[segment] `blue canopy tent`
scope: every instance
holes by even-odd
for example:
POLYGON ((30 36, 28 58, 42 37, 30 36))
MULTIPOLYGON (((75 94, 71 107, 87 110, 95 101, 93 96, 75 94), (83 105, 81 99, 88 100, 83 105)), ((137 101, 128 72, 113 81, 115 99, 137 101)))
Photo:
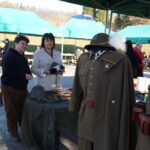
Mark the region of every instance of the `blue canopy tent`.
POLYGON ((150 40, 150 25, 138 25, 136 26, 128 26, 125 28, 117 32, 116 33, 116 34, 120 34, 124 36, 126 40, 131 40, 133 44, 134 43, 135 43, 139 42, 144 44, 148 43, 148 40, 150 40))
POLYGON ((55 35, 57 31, 57 28, 49 24, 34 13, 29 11, 25 11, 9 8, 0 8, 0 32, 7 33, 19 33, 35 35, 42 35, 47 32, 51 32, 55 35))
POLYGON ((67 38, 82 39, 92 39, 92 37, 96 34, 102 32, 100 33, 104 33, 105 31, 105 27, 101 22, 97 22, 93 20, 88 20, 90 19, 86 18, 82 15, 78 16, 74 16, 65 24, 59 27, 58 30, 57 37, 62 37, 62 48, 61 52, 63 53, 63 38, 67 38))
POLYGON ((89 20, 81 19, 71 18, 67 23, 63 25, 58 28, 58 32, 57 36, 60 36, 60 33, 62 33, 61 36, 62 34, 65 38, 69 38, 86 39, 92 39, 92 37, 96 34, 102 32, 100 33, 104 33, 105 31, 105 26, 100 22, 93 21, 89 20))
POLYGON ((84 14, 80 14, 82 15, 76 15, 71 17, 77 19, 81 19, 88 20, 95 21, 93 17, 90 15, 84 14))
POLYGON ((68 22, 58 28, 58 32, 57 37, 62 37, 62 44, 61 53, 63 53, 63 39, 66 38, 82 39, 86 39, 87 40, 92 39, 92 37, 96 34, 102 32, 100 33, 104 33, 105 31, 105 27, 101 22, 97 22, 93 19, 89 19, 89 18, 93 18, 92 17, 88 15, 88 17, 85 17, 85 15, 76 15, 78 16, 73 16, 68 22))

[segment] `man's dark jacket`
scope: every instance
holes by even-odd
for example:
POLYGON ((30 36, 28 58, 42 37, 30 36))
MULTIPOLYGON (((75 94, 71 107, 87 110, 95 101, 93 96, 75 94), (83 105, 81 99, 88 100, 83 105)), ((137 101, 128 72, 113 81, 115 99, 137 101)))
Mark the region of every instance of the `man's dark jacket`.
POLYGON ((31 72, 28 63, 27 59, 24 54, 22 55, 14 49, 10 48, 6 55, 5 56, 2 65, 2 74, 1 81, 2 85, 7 85, 15 89, 20 90, 26 90, 27 88, 28 80, 26 80, 25 75, 26 74, 31 74, 31 72))

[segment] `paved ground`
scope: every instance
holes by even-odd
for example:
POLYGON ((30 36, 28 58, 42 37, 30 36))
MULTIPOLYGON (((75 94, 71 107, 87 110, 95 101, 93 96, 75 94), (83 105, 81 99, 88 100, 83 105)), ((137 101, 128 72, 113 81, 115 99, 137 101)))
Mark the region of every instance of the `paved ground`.
MULTIPOLYGON (((6 120, 5 116, 4 107, 0 107, 0 150, 34 150, 34 148, 28 148, 24 145, 21 143, 17 143, 12 141, 8 133, 6 124, 6 120)), ((75 66, 69 65, 71 66, 66 66, 66 72, 65 72, 63 77, 62 78, 62 83, 63 87, 67 88, 68 87, 72 87, 73 79, 75 68, 75 66)), ((30 91, 34 85, 34 82, 35 78, 29 83, 28 90, 30 91)), ((0 69, 0 76, 1 74, 1 67, 0 69)))
MULTIPOLYGON (((35 150, 32 148, 28 148, 24 145, 21 143, 16 143, 12 141, 7 131, 6 121, 4 109, 3 107, 0 107, 0 150, 35 150)), ((69 65, 71 66, 66 66, 66 72, 65 72, 63 77, 62 78, 62 83, 63 87, 67 88, 68 87, 72 87, 73 81, 74 76, 75 66, 69 65)), ((28 90, 30 91, 34 85, 35 78, 29 83, 28 90)), ((150 78, 150 74, 149 72, 145 72, 145 76, 150 78)), ((0 69, 0 76, 1 74, 1 67, 0 69)))

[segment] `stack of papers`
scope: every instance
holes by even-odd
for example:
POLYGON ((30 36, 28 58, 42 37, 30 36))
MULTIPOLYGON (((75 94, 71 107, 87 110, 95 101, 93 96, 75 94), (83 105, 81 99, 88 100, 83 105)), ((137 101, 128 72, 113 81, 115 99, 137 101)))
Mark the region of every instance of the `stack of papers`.
POLYGON ((150 78, 142 77, 138 77, 137 79, 136 90, 142 93, 148 93, 148 87, 150 84, 150 78))

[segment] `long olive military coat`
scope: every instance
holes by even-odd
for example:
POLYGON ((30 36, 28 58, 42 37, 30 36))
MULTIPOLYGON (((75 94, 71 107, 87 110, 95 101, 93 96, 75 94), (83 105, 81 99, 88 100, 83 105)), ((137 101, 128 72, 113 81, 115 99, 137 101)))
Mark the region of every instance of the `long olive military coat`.
MULTIPOLYGON (((136 150, 150 150, 150 135, 146 135, 140 132, 140 130, 137 131, 139 131, 138 134, 138 138, 136 150)), ((146 111, 144 112, 150 113, 150 87, 149 85, 149 90, 148 97, 146 103, 146 111)))
POLYGON ((135 102, 133 83, 133 79, 131 67, 130 63, 127 56, 116 51, 111 52, 107 52, 97 60, 89 59, 87 54, 83 54, 78 60, 73 88, 72 99, 69 106, 70 111, 79 111, 78 128, 78 136, 94 142, 94 150, 135 150, 136 134, 136 128, 133 122, 131 122, 131 115, 133 106, 135 102), (95 102, 95 108, 91 108, 86 105, 86 98, 95 102))

